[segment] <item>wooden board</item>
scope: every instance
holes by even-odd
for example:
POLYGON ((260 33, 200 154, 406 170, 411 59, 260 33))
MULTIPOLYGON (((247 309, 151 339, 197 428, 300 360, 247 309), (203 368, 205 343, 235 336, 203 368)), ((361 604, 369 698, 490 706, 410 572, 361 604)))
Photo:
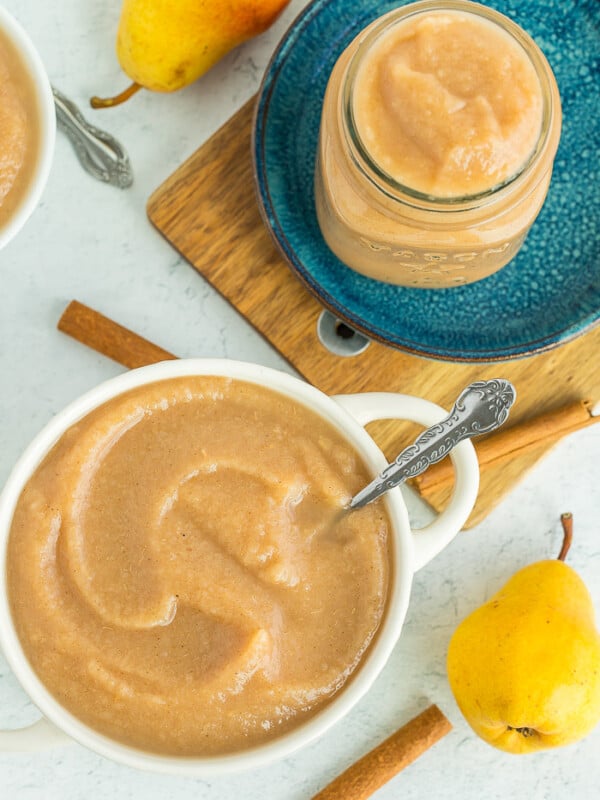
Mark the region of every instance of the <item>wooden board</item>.
MULTIPOLYGON (((307 291, 281 257, 261 219, 255 197, 251 149, 253 98, 151 195, 147 208, 150 220, 169 241, 306 379, 328 394, 368 391, 395 391, 422 396, 449 408, 462 388, 474 380, 502 377, 513 381, 519 396, 511 414, 510 424, 577 399, 600 400, 600 327, 554 350, 525 359, 488 363, 456 363, 420 358, 372 341, 364 352, 350 358, 333 355, 319 341, 316 325, 323 306, 307 291)), ((482 473, 479 499, 466 527, 477 524, 550 447, 545 444, 498 467, 490 467, 482 473)), ((369 430, 390 460, 418 433, 415 427, 392 420, 370 424, 369 430)), ((449 494, 447 488, 428 499, 436 509, 443 507, 449 494)))

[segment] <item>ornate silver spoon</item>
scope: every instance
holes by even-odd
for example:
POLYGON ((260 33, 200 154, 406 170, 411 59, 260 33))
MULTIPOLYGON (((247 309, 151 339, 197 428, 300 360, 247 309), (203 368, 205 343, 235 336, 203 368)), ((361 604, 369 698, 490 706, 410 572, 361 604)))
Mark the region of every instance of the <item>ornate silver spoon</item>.
POLYGON ((507 380, 495 379, 494 380, 474 382, 461 392, 451 412, 444 420, 428 429, 411 445, 406 448, 367 486, 355 495, 351 501, 349 508, 356 509, 368 504, 387 491, 422 473, 431 465, 442 459, 461 441, 494 430, 505 422, 516 397, 515 387, 507 380))
POLYGON ((53 92, 58 126, 70 139, 80 162, 86 171, 99 180, 124 189, 132 185, 133 174, 128 156, 124 149, 113 136, 87 122, 75 104, 53 86, 53 92))

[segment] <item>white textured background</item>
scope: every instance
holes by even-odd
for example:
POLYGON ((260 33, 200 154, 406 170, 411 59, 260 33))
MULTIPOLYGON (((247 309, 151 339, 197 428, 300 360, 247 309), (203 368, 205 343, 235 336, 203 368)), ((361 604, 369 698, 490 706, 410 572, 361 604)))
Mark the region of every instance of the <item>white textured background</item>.
MULTIPOLYGON (((141 93, 121 108, 94 113, 86 106, 90 94, 112 94, 127 85, 113 53, 119 0, 3 0, 37 44, 53 83, 81 106, 88 118, 115 134, 128 149, 135 169, 135 186, 123 192, 96 182, 82 171, 64 135, 58 134, 55 162, 42 205, 15 241, 0 253, 0 484, 25 445, 54 413, 79 394, 122 368, 55 331, 56 323, 67 302, 76 297, 180 356, 226 356, 291 369, 160 237, 146 219, 145 206, 149 193, 256 91, 272 51, 305 0, 293 0, 273 29, 231 54, 195 85, 170 97, 141 93)), ((392 658, 373 689, 348 718, 316 743, 281 763, 249 773, 207 781, 144 774, 110 762, 76 745, 33 756, 0 754, 0 797, 7 800, 74 800, 80 798, 238 800, 307 800, 337 773, 431 702, 437 702, 454 723, 454 732, 377 794, 378 800, 436 798, 503 800, 509 796, 539 800, 588 800, 600 790, 600 727, 582 743, 567 749, 519 758, 500 753, 476 738, 461 717, 448 688, 445 672, 446 645, 458 621, 495 591, 522 565, 557 554, 561 539, 559 514, 570 509, 575 517, 575 542, 568 561, 585 580, 600 609, 600 425, 572 436, 553 450, 479 527, 462 535, 437 559, 416 576, 405 630, 392 658)), ((37 713, 0 656, 0 727, 15 727, 36 719, 37 713)), ((415 518, 423 517, 417 505, 410 503, 415 518)))

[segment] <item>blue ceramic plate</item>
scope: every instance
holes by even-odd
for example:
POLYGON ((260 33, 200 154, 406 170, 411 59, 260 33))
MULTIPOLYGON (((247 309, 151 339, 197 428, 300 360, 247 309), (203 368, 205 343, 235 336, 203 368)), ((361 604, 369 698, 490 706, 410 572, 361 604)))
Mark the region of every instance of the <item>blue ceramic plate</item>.
POLYGON ((515 20, 537 40, 555 72, 563 104, 563 129, 548 198, 519 255, 500 272, 472 285, 442 290, 414 289, 393 286, 359 275, 342 264, 327 247, 321 235, 314 208, 313 175, 322 100, 330 73, 340 53, 363 27, 388 10, 405 4, 400 0, 314 0, 294 22, 275 53, 264 78, 257 107, 253 149, 257 186, 262 215, 285 259, 303 282, 334 314, 369 337, 415 354, 457 361, 487 361, 517 358, 548 350, 581 334, 600 321, 600 0, 493 0, 488 4, 515 20))

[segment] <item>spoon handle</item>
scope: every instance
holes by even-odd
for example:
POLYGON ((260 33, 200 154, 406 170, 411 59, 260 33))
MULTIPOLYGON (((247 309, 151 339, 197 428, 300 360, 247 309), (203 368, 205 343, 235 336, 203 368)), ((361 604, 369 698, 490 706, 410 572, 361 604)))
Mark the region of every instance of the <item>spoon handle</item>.
POLYGON ((53 86, 53 92, 58 126, 70 139, 81 164, 94 178, 124 189, 132 185, 133 177, 130 161, 124 149, 113 136, 87 122, 76 105, 53 86))
POLYGON ((385 492, 418 475, 447 455, 458 443, 471 437, 491 431, 503 424, 516 397, 514 386, 506 380, 494 379, 494 380, 474 382, 462 391, 449 415, 442 421, 423 432, 414 443, 405 449, 368 485, 354 496, 350 504, 351 509, 359 508, 371 502, 385 492))

